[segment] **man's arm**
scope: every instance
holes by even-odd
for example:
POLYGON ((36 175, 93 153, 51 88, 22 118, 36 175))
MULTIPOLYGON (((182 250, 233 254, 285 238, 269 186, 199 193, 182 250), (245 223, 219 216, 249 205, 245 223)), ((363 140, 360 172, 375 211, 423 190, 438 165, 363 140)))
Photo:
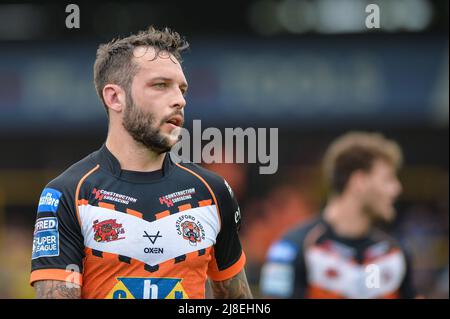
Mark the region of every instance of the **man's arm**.
POLYGON ((402 248, 405 260, 406 266, 406 272, 400 287, 400 298, 403 299, 423 299, 421 295, 418 295, 418 294, 413 284, 412 267, 411 255, 410 254, 405 248, 402 248))
POLYGON ((211 285, 214 297, 217 299, 252 299, 253 297, 249 287, 244 269, 233 277, 229 279, 222 281, 211 281, 211 285))
POLYGON ((84 239, 77 215, 75 202, 76 182, 71 179, 78 180, 77 174, 69 174, 69 177, 62 175, 49 183, 42 192, 37 209, 36 221, 34 231, 33 245, 31 260, 30 284, 36 288, 37 298, 73 298, 72 296, 79 298, 80 294, 72 294, 73 289, 68 289, 76 282, 79 286, 82 282, 84 251, 84 239))
POLYGON ((290 299, 305 298, 306 286, 306 267, 303 258, 303 254, 299 249, 297 244, 291 240, 287 239, 281 239, 270 246, 267 256, 266 261, 261 270, 260 279, 260 288, 263 298, 283 298, 290 299))
POLYGON ((36 293, 36 299, 81 299, 81 291, 80 287, 72 283, 69 284, 75 287, 69 287, 68 283, 64 281, 52 280, 44 280, 40 281, 35 281, 34 286, 36 293))

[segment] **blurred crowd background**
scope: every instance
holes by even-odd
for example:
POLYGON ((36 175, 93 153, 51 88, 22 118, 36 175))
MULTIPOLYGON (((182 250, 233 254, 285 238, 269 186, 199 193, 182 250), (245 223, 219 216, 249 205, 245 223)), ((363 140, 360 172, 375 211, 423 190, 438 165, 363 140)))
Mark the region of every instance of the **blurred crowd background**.
POLYGON ((255 296, 259 296, 259 272, 269 245, 292 227, 318 214, 327 197, 320 170, 321 158, 328 144, 337 136, 350 130, 378 131, 399 142, 405 154, 405 166, 399 174, 405 190, 398 202, 398 219, 386 228, 409 249, 413 257, 414 280, 419 293, 429 298, 448 298, 449 280, 448 132, 449 98, 448 1, 442 0, 257 0, 239 4, 190 1, 169 4, 162 1, 88 4, 79 3, 81 17, 79 29, 66 29, 65 3, 1 3, 0 11, 0 298, 31 298, 35 295, 28 283, 34 222, 38 198, 45 184, 72 164, 101 146, 106 136, 106 114, 95 93, 92 77, 92 69, 97 45, 118 36, 124 36, 153 24, 158 27, 169 26, 187 37, 192 47, 184 57, 184 69, 190 88, 187 98, 186 127, 191 128, 193 119, 202 119, 202 128, 275 127, 279 129, 279 169, 275 175, 259 175, 258 164, 213 164, 205 165, 225 177, 238 197, 243 217, 241 237, 248 260, 247 274, 255 296), (364 23, 366 17, 365 6, 370 3, 378 4, 381 11, 381 28, 368 30, 364 23))

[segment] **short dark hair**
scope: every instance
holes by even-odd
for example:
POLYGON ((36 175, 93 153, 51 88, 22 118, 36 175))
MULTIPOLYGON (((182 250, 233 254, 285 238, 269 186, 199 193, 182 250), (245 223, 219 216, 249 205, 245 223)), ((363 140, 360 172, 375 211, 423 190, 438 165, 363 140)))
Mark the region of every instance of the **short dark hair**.
POLYGON ((328 148, 324 157, 323 164, 324 175, 327 183, 333 193, 338 194, 343 192, 352 173, 358 170, 369 172, 375 160, 380 159, 384 160, 393 165, 397 169, 401 167, 403 159, 401 148, 395 141, 387 139, 383 135, 378 133, 356 132, 349 132, 336 139, 328 148))
POLYGON ((162 30, 158 30, 151 26, 145 31, 140 31, 127 37, 114 39, 108 43, 99 45, 94 66, 94 82, 97 93, 108 111, 102 94, 103 88, 110 83, 120 85, 128 94, 130 91, 132 80, 137 71, 137 67, 132 61, 134 49, 141 46, 152 46, 156 51, 155 59, 160 52, 166 52, 171 54, 181 63, 181 53, 189 47, 189 43, 176 32, 171 30, 167 27, 162 30))

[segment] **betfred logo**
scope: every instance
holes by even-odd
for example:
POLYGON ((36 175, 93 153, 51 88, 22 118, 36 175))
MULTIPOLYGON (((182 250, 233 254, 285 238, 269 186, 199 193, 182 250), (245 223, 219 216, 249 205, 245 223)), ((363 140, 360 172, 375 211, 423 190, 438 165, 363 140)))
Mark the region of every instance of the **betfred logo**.
POLYGON ((38 218, 36 221, 33 241, 32 260, 40 257, 50 257, 59 256, 59 242, 58 221, 56 217, 50 217, 46 218, 38 218))
POLYGON ((48 230, 57 230, 58 226, 56 217, 51 217, 47 218, 40 218, 36 221, 34 234, 36 234, 36 233, 48 230))

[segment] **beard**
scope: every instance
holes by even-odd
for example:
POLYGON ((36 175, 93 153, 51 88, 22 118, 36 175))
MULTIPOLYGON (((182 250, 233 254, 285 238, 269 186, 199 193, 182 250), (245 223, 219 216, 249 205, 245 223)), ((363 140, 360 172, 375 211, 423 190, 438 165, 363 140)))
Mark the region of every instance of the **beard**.
POLYGON ((173 145, 168 137, 165 137, 160 131, 159 126, 163 123, 158 123, 153 113, 146 113, 136 106, 131 96, 127 95, 127 106, 124 113, 123 124, 124 127, 135 141, 142 144, 152 151, 161 154, 170 151, 173 145))

